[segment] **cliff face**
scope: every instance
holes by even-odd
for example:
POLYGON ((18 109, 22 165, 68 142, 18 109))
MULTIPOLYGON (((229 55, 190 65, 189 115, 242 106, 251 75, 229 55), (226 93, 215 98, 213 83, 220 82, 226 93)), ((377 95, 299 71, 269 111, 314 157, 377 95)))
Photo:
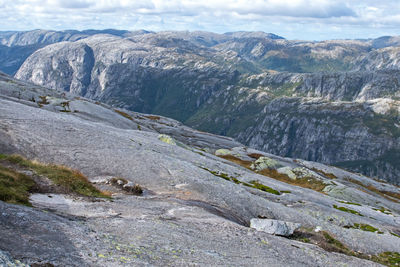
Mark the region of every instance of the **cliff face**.
MULTIPOLYGON (((212 60, 213 55, 209 50, 192 44, 185 40, 171 41, 167 39, 152 39, 146 43, 104 35, 98 35, 77 42, 57 43, 46 47, 38 51, 25 61, 16 75, 16 77, 56 89, 60 89, 128 108, 145 112, 153 112, 168 115, 184 121, 192 113, 207 99, 211 92, 225 88, 227 84, 235 83, 238 73, 218 65, 218 59, 212 60)), ((236 57, 230 60, 240 64, 240 59, 236 57)))
POLYGON ((66 41, 71 41, 71 42, 86 38, 96 34, 109 34, 114 36, 137 35, 147 33, 146 31, 140 31, 132 32, 109 29, 110 30, 91 30, 79 31, 73 30, 59 31, 37 30, 22 32, 12 31, 0 32, 0 70, 10 75, 14 75, 26 59, 37 50, 51 44, 66 41))
POLYGON ((400 76, 396 37, 364 41, 335 41, 315 42, 291 41, 259 33, 216 34, 201 32, 167 32, 155 33, 139 32, 116 35, 97 34, 73 41, 55 43, 38 50, 27 59, 17 72, 16 77, 41 85, 70 92, 132 110, 169 116, 199 129, 234 137, 250 146, 281 155, 313 160, 341 166, 396 183, 400 182, 398 173, 399 135, 399 122, 400 76))
MULTIPOLYGON (((282 94, 282 89, 261 88, 255 89, 239 87, 231 89, 228 93, 214 94, 207 103, 190 118, 187 123, 201 129, 235 137, 239 141, 253 147, 283 156, 294 157, 332 164, 346 168, 375 177, 383 177, 393 183, 398 183, 398 175, 400 140, 399 118, 400 108, 399 101, 385 98, 354 102, 337 100, 333 101, 319 97, 281 97, 275 96, 282 94)), ((340 99, 341 92, 336 87, 332 87, 332 92, 326 96, 340 99)), ((304 87, 298 86, 290 95, 300 95, 304 87)), ((356 91, 353 98, 357 98, 356 91)))
POLYGON ((400 163, 400 129, 394 125, 398 124, 399 104, 394 101, 370 101, 363 103, 344 103, 298 99, 294 99, 276 99, 265 107, 258 122, 237 135, 237 139, 252 147, 289 157, 296 157, 319 162, 323 162, 358 171, 373 177, 383 177, 393 183, 398 183, 398 175, 400 163), (386 105, 395 112, 396 116, 377 114, 373 111, 375 106, 386 105))

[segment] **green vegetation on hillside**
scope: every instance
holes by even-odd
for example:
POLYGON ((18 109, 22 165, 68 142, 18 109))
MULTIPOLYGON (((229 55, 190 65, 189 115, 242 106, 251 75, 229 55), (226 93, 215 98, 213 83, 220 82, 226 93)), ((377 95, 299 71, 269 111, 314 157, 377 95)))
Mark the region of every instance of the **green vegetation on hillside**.
MULTIPOLYGON (((335 238, 332 234, 326 231, 314 232, 313 229, 309 229, 303 227, 298 230, 296 230, 294 234, 291 238, 305 243, 311 243, 316 245, 327 251, 332 252, 341 253, 350 256, 356 257, 362 259, 368 260, 391 267, 400 266, 400 253, 396 252, 388 251, 383 252, 377 255, 368 255, 351 249, 344 244, 340 241, 335 238)), ((367 231, 371 230, 369 227, 367 231)))
MULTIPOLYGON (((208 169, 204 167, 201 168, 205 170, 216 176, 228 181, 230 181, 236 184, 241 184, 245 186, 257 189, 262 191, 265 192, 276 195, 281 195, 281 192, 265 185, 261 183, 258 181, 250 181, 249 183, 241 181, 235 177, 234 177, 222 172, 213 171, 208 169)), ((282 193, 290 193, 290 191, 282 191, 282 193)))
POLYGON ((337 209, 341 211, 357 215, 362 216, 363 216, 362 214, 354 210, 348 208, 335 205, 333 205, 333 208, 337 209))
MULTIPOLYGON (((63 166, 52 164, 45 164, 35 161, 28 160, 18 155, 6 155, 0 154, 0 160, 14 164, 21 168, 28 169, 41 176, 44 176, 51 180, 55 185, 60 186, 65 193, 73 193, 84 196, 93 197, 102 197, 108 198, 108 195, 100 191, 92 185, 84 175, 78 171, 63 166)), ((30 177, 21 174, 15 170, 3 166, 0 187, 0 198, 5 201, 15 202, 16 203, 27 204, 30 190, 35 186, 35 181, 30 177)))
POLYGON ((31 177, 29 177, 10 168, 6 167, 0 165, 0 200, 10 203, 27 205, 30 206, 29 199, 29 193, 32 189, 34 187, 35 183, 31 177))

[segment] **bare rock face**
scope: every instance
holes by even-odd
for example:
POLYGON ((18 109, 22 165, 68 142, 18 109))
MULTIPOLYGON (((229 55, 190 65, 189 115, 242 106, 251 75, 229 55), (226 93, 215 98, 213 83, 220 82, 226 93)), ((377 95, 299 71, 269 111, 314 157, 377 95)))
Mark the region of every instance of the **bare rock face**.
POLYGON ((301 225, 302 224, 269 219, 258 219, 254 218, 250 220, 250 227, 255 229, 258 231, 262 231, 272 235, 285 236, 287 237, 292 235, 296 229, 298 229, 301 225))
MULTIPOLYGON (((376 266, 388 256, 396 258, 400 250, 400 208, 397 201, 400 192, 398 187, 330 166, 308 161, 282 157, 246 147, 230 138, 194 130, 173 119, 125 110, 64 92, 40 87, 0 74, 0 154, 18 153, 32 160, 63 165, 81 171, 97 188, 110 194, 111 199, 89 198, 83 196, 53 192, 31 194, 29 198, 32 207, 12 204, 0 201, 0 250, 6 253, 1 260, 29 265, 36 264, 62 266, 186 266, 190 265, 221 266, 256 266, 261 265, 278 266, 376 266), (264 176, 248 167, 261 157, 272 159, 285 168, 292 170, 300 178, 292 180, 274 172, 264 176), (301 236, 288 238, 248 228, 262 223, 252 218, 274 218, 274 233, 289 234, 299 223, 303 226, 296 230, 301 236), (140 187, 143 191, 124 190, 124 185, 140 187), (317 237, 312 230, 317 226, 324 230, 317 237), (64 102, 69 102, 69 110, 59 106, 64 102), (226 149, 218 158, 215 153, 218 149, 226 149), (324 240, 329 247, 320 244, 324 240)), ((1 156, 0 166, 7 169, 8 163, 1 156)), ((21 170, 27 175, 33 175, 34 170, 27 170, 21 170)), ((266 229, 264 224, 256 228, 266 229)))
MULTIPOLYGON (((0 54, 1 58, 0 63, 0 70, 10 75, 14 75, 28 57, 36 51, 50 44, 52 44, 67 41, 76 41, 97 34, 109 34, 117 36, 123 36, 128 33, 127 31, 109 30, 91 30, 81 31, 71 30, 61 31, 39 30, 35 30, 31 31, 22 32, 14 31, 0 32, 0 54)), ((141 34, 143 32, 137 31, 139 32, 129 32, 129 35, 141 34)))
POLYGON ((46 80, 50 82, 48 86, 52 88, 57 88, 80 95, 85 95, 88 85, 89 87, 91 72, 94 63, 93 52, 91 48, 85 44, 75 43, 70 44, 70 47, 65 51, 65 43, 58 43, 49 47, 52 53, 63 55, 62 57, 53 58, 47 58, 45 54, 43 54, 41 49, 36 54, 44 59, 39 62, 32 62, 32 58, 30 58, 24 64, 36 64, 37 68, 31 70, 27 73, 24 74, 32 77, 32 81, 39 84, 46 80), (63 78, 58 79, 54 79, 57 75, 57 73, 64 73, 63 78), (75 75, 67 75, 72 73, 75 75))
POLYGON ((400 63, 399 59, 400 53, 400 49, 398 43, 393 46, 387 47, 373 51, 365 57, 361 57, 357 65, 359 70, 379 70, 383 69, 396 70, 400 70, 400 63))
POLYGON ((335 165, 366 174, 370 176, 384 179, 393 183, 399 183, 398 173, 400 145, 399 140, 400 132, 397 126, 399 121, 397 101, 393 101, 392 109, 394 116, 389 112, 382 114, 374 112, 374 102, 338 104, 325 101, 319 101, 295 99, 278 99, 265 107, 265 114, 262 120, 258 121, 257 125, 251 126, 242 132, 235 135, 236 138, 252 147, 289 157, 296 157, 335 165))

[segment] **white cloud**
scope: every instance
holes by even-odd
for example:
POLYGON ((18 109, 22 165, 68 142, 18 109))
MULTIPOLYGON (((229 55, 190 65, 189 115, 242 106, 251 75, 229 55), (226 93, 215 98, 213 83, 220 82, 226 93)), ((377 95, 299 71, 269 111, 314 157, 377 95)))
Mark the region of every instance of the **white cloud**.
POLYGON ((397 0, 378 1, 374 0, 265 0, 214 0, 210 1, 190 0, 154 0, 146 1, 112 0, 0 0, 0 16, 2 20, 0 30, 24 30, 36 28, 57 29, 73 28, 77 29, 94 28, 106 28, 135 29, 143 28, 151 30, 206 30, 219 32, 241 30, 261 30, 278 34, 289 38, 308 39, 345 38, 354 38, 376 36, 387 34, 396 34, 395 28, 400 26, 400 8, 397 0))

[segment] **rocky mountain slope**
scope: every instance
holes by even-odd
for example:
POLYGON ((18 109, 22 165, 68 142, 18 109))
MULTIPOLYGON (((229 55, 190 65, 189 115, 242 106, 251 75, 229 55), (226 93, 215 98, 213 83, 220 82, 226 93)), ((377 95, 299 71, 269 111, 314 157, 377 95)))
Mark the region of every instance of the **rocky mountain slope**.
POLYGON ((297 75, 285 74, 249 76, 238 86, 232 86, 228 92, 217 92, 190 118, 186 122, 196 128, 235 137, 239 141, 255 148, 288 157, 296 157, 335 165, 357 171, 395 183, 399 182, 400 150, 400 131, 399 101, 392 98, 374 98, 375 94, 397 94, 394 72, 381 72, 368 76, 360 73, 344 74, 339 84, 337 75, 319 75, 319 82, 313 83, 317 75, 297 75), (380 91, 369 83, 370 79, 384 81, 379 83, 380 91), (358 82, 365 83, 349 93, 358 77, 358 82), (274 86, 274 80, 279 80, 284 87, 274 86), (394 83, 385 85, 389 79, 394 83), (344 101, 347 97, 355 101, 344 101))
POLYGON ((2 59, 0 62, 0 70, 13 76, 26 59, 29 56, 37 50, 51 44, 64 41, 76 41, 97 34, 109 34, 117 36, 124 36, 128 34, 135 34, 146 33, 146 31, 131 32, 118 30, 109 29, 107 30, 92 30, 78 31, 74 30, 60 31, 36 30, 24 32, 12 31, 0 32, 0 55, 2 59))
POLYGON ((309 161, 284 158, 246 147, 230 138, 193 130, 172 119, 114 108, 108 105, 61 91, 48 89, 17 80, 0 74, 0 187, 0 264, 64 266, 130 266, 134 265, 179 266, 197 265, 244 266, 284 265, 289 266, 377 266, 381 264, 397 267, 400 260, 400 188, 334 167, 309 161), (79 171, 101 191, 108 194, 110 198, 87 197, 85 191, 63 191, 59 181, 50 175, 61 168, 63 176, 71 170, 42 163, 60 164, 79 171), (31 207, 6 203, 11 200, 5 197, 4 177, 10 177, 7 183, 21 181, 23 176, 37 185, 27 191, 31 207), (28 160, 9 155, 13 153, 25 156, 28 160), (142 189, 131 192, 134 184, 142 189))
MULTIPOLYGON (((339 40, 319 42, 291 41, 270 34, 245 32, 221 34, 202 32, 149 32, 139 31, 86 35, 82 32, 77 35, 62 35, 67 42, 57 42, 55 37, 46 39, 56 42, 38 50, 24 62, 15 77, 55 89, 60 89, 131 110, 168 116, 201 130, 234 137, 239 141, 252 147, 283 156, 294 157, 336 165, 396 184, 400 183, 399 170, 400 141, 399 88, 399 63, 397 59, 398 42, 396 37, 384 37, 373 40, 339 40)), ((18 43, 33 44, 40 39, 30 38, 26 37, 18 39, 18 43)))

